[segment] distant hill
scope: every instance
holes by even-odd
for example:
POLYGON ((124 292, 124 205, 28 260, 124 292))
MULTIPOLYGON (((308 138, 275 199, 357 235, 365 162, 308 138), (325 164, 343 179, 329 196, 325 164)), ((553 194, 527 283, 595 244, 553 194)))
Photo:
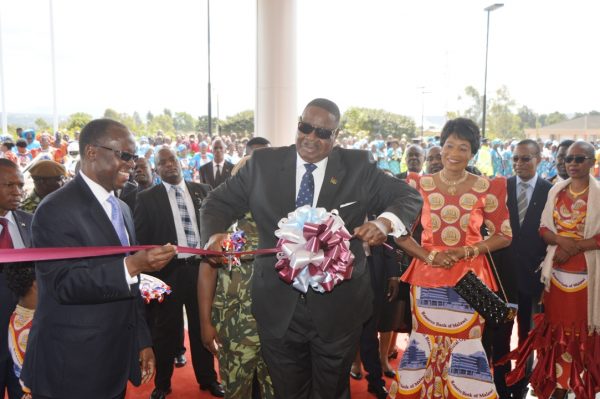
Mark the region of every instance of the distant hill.
MULTIPOLYGON (((53 122, 53 116, 49 114, 21 113, 8 113, 8 124, 17 127, 22 127, 23 129, 36 128, 35 121, 39 118, 43 118, 51 126, 53 122)), ((59 115, 59 123, 66 121, 69 116, 59 115)), ((0 115, 1 118, 1 112, 0 115)))

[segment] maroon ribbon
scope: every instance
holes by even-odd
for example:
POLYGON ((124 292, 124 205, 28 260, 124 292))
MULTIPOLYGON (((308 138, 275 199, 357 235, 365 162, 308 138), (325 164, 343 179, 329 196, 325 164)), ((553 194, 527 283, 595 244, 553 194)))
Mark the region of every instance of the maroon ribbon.
MULTIPOLYGON (((137 246, 110 246, 88 247, 60 247, 38 248, 4 249, 0 249, 0 263, 39 261, 96 257, 121 254, 160 247, 157 245, 139 245, 137 246)), ((224 256, 240 256, 250 254, 256 255, 277 253, 279 249, 273 248, 239 252, 228 252, 208 250, 181 246, 177 246, 177 252, 199 255, 224 256)))

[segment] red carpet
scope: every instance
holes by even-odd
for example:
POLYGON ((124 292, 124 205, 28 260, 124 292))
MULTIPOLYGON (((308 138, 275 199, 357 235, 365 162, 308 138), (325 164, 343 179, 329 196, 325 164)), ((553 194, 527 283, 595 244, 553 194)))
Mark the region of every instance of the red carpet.
MULTIPOLYGON (((205 399, 214 398, 208 393, 200 391, 195 379, 190 357, 187 357, 188 363, 183 368, 175 369, 172 381, 172 392, 167 399, 205 399)), ((153 382, 136 388, 130 385, 127 390, 126 399, 149 399, 151 393, 154 387, 153 382)), ((367 392, 367 383, 364 378, 358 382, 350 378, 352 399, 370 399, 375 397, 367 392)), ((402 349, 405 348, 408 342, 407 334, 399 334, 397 345, 402 349)), ((401 352, 397 359, 393 360, 392 364, 395 370, 401 356, 401 352)), ((385 377, 386 383, 388 389, 392 380, 385 377)), ((186 333, 186 338, 185 346, 189 348, 188 337, 186 333)))

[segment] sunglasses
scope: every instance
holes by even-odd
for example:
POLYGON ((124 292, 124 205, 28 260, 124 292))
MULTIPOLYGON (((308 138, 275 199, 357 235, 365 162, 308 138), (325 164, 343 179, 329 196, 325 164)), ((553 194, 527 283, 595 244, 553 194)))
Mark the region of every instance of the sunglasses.
POLYGON ((298 124, 298 130, 303 133, 307 135, 314 131, 317 137, 321 139, 330 139, 331 137, 338 129, 328 129, 316 127, 308 123, 300 121, 298 124))
POLYGON ((587 157, 583 155, 579 155, 575 156, 571 155, 570 156, 566 156, 564 159, 565 164, 574 162, 578 164, 582 164, 586 160, 595 159, 591 157, 587 157))
POLYGON ((520 159, 523 163, 527 163, 531 161, 534 157, 530 156, 513 156, 512 160, 513 160, 514 163, 518 163, 520 159))
POLYGON ((107 150, 111 151, 120 159, 125 162, 129 162, 129 161, 133 160, 134 162, 138 160, 139 156, 126 151, 116 150, 109 147, 101 146, 103 145, 91 144, 94 146, 107 150))

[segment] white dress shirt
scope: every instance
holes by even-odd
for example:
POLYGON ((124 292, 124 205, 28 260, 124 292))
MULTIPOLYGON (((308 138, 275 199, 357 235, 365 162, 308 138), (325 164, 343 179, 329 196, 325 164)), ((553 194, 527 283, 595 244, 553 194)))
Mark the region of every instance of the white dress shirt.
MULTIPOLYGON (((13 248, 17 249, 20 248, 25 248, 25 246, 15 219, 13 213, 10 211, 8 211, 5 216, 0 216, 8 220, 7 224, 9 233, 13 244, 13 248)), ((4 227, 0 224, 0 235, 2 232, 4 227)))
MULTIPOLYGON (((187 246, 187 240, 179 210, 174 189, 171 188, 175 185, 172 185, 164 181, 162 183, 166 188, 172 213, 176 231, 178 244, 183 246, 187 246)), ((184 180, 179 183, 176 186, 182 189, 187 210, 192 223, 195 235, 198 243, 197 248, 199 248, 200 240, 200 236, 196 216, 196 210, 195 210, 191 195, 188 190, 184 180)), ((195 255, 191 254, 186 254, 178 253, 177 258, 186 258, 195 255)))
MULTIPOLYGON (((325 176, 325 172, 328 160, 328 156, 322 160, 314 164, 316 167, 312 173, 315 185, 312 207, 316 207, 325 176)), ((400 219, 394 214, 390 212, 385 212, 378 216, 390 220, 392 227, 392 231, 388 234, 397 238, 407 233, 407 231, 400 219)), ((296 173, 295 198, 297 198, 303 176, 306 171, 305 165, 307 162, 302 159, 297 152, 296 173)))
MULTIPOLYGON (((106 191, 102 186, 88 177, 80 169, 80 174, 84 181, 88 186, 92 192, 94 196, 100 204, 104 210, 109 220, 112 223, 111 215, 112 211, 112 205, 108 202, 108 198, 115 193, 106 191)), ((123 263, 126 281, 130 285, 137 283, 139 281, 137 276, 133 277, 129 274, 124 257, 123 263)), ((128 241, 130 240, 129 235, 126 228, 125 231, 128 241)))

